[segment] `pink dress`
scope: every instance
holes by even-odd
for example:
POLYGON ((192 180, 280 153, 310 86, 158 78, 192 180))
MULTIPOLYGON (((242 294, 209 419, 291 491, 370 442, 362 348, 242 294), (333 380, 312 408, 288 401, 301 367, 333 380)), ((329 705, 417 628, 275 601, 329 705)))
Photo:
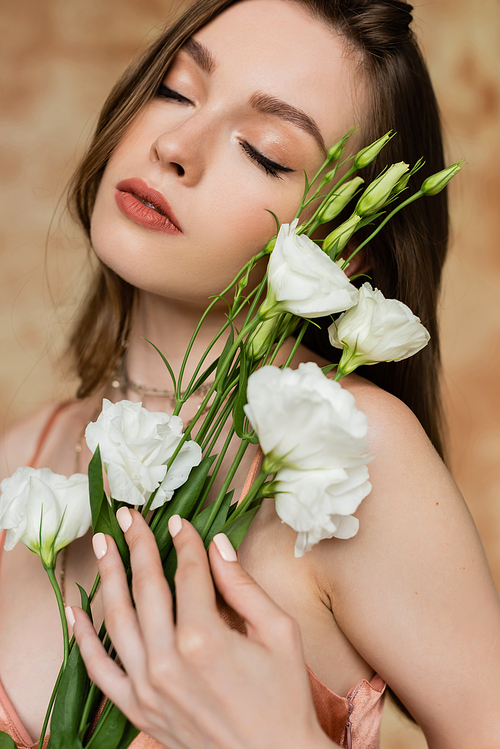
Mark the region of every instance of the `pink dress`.
MULTIPOLYGON (((345 698, 331 691, 307 666, 313 700, 320 725, 330 739, 343 747, 355 749, 379 749, 379 729, 382 712, 385 683, 377 674, 369 681, 363 679, 353 686, 345 698)), ((10 734, 19 749, 36 749, 38 742, 34 742, 17 715, 0 680, 0 730, 10 734)), ((58 415, 68 404, 64 403, 58 405, 46 424, 30 463, 32 467, 37 467, 37 461, 44 443, 58 415)), ((244 632, 244 623, 234 611, 222 603, 220 607, 220 614, 232 628, 244 632)), ((131 744, 132 749, 167 749, 145 733, 140 733, 131 744)), ((255 460, 244 487, 250 486, 258 469, 258 462, 255 460)), ((4 543, 4 533, 0 533, 0 562, 4 543)), ((48 740, 46 736, 44 748, 48 740)))

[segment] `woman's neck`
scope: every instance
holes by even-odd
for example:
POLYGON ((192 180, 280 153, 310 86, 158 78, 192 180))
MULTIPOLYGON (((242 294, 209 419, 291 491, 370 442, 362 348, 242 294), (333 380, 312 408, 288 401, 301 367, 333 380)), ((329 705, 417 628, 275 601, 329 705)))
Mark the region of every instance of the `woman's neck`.
MULTIPOLYGON (((168 361, 177 380, 181 368, 186 349, 204 311, 203 307, 189 303, 168 299, 145 292, 141 292, 137 314, 131 335, 124 365, 127 379, 132 383, 138 384, 148 391, 173 391, 174 383, 163 361, 149 341, 159 349, 168 361)), ((227 308, 221 305, 211 311, 200 330, 185 368, 181 387, 183 391, 189 382, 201 357, 227 320, 225 313, 227 308)), ((226 339, 224 334, 215 345, 206 359, 206 367, 221 353, 226 339)), ((161 398, 149 396, 147 408, 162 409, 161 398)), ((140 397, 134 398, 128 391, 126 397, 137 401, 140 397)))

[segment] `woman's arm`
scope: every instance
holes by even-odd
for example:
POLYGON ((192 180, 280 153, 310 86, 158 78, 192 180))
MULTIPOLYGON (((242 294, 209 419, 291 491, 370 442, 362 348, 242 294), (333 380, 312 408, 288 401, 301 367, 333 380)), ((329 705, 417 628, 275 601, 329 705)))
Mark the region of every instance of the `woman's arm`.
POLYGON ((487 749, 500 746, 500 605, 477 531, 458 489, 412 413, 400 401, 372 386, 361 384, 351 388, 359 407, 368 414, 370 450, 376 457, 369 466, 373 490, 359 507, 360 530, 356 537, 347 541, 334 539, 318 546, 324 588, 330 597, 336 621, 359 653, 391 686, 421 726, 431 749, 487 749))
POLYGON ((95 538, 95 548, 99 561, 106 625, 126 672, 108 658, 87 617, 81 609, 74 609, 74 632, 90 676, 137 727, 171 749, 330 749, 335 746, 320 728, 313 705, 298 626, 295 621, 280 609, 240 566, 226 537, 221 535, 210 546, 208 559, 200 537, 189 522, 171 518, 170 525, 178 558, 176 585, 177 618, 174 625, 171 594, 165 579, 154 537, 139 513, 122 508, 117 514, 131 552, 135 609, 132 605, 122 564, 113 539, 100 533, 95 538), (221 594, 247 624, 247 638, 232 630, 222 621, 217 610, 212 576, 221 594))

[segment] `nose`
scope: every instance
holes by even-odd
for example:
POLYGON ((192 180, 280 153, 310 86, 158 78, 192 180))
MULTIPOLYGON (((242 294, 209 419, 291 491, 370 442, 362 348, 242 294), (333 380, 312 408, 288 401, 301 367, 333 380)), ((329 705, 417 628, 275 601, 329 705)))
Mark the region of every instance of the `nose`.
POLYGON ((196 185, 202 177, 207 165, 211 145, 209 136, 212 129, 202 116, 198 114, 194 114, 173 128, 160 133, 151 146, 151 160, 160 162, 162 169, 174 171, 186 186, 196 185))

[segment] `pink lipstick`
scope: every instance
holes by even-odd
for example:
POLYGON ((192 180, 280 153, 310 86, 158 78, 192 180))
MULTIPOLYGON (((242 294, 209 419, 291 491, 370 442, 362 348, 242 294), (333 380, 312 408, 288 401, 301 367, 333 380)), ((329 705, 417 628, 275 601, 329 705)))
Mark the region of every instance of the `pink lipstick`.
POLYGON ((138 178, 131 178, 119 182, 115 191, 115 198, 120 211, 134 222, 146 228, 174 235, 182 233, 172 209, 162 194, 157 190, 149 186, 142 180, 138 178))

